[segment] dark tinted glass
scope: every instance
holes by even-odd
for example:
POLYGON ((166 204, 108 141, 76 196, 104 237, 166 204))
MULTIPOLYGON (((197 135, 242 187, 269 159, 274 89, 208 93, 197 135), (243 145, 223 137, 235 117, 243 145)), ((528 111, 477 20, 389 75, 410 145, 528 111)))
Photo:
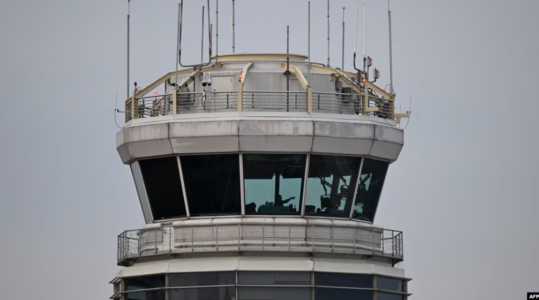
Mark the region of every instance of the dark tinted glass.
POLYGON ((137 292, 126 294, 125 299, 130 300, 165 300, 165 291, 163 290, 156 290, 158 291, 153 291, 137 292))
POLYGON ((179 172, 177 160, 177 157, 168 157, 164 158, 144 160, 139 161, 140 166, 146 190, 148 196, 154 219, 156 220, 173 218, 186 216, 185 208, 179 172))
POLYGON ((129 278, 125 278, 126 291, 138 290, 156 288, 165 287, 165 275, 152 275, 154 276, 133 277, 129 278))
POLYGON ((351 208, 361 161, 359 157, 332 156, 320 155, 311 155, 309 167, 309 178, 307 184, 307 190, 305 212, 306 215, 321 215, 328 216, 349 217, 351 208))
POLYGON ((374 217, 381 193, 389 164, 388 162, 369 159, 365 159, 362 169, 355 202, 353 218, 373 222, 374 217))
POLYGON ((243 159, 245 194, 245 210, 246 214, 254 214, 271 215, 275 214, 286 215, 297 215, 301 213, 301 201, 302 197, 305 168, 306 155, 280 154, 244 154, 243 159))
POLYGON ((169 286, 172 287, 204 286, 221 285, 235 285, 235 272, 206 272, 202 273, 187 273, 169 274, 169 286))
POLYGON ((311 285, 311 276, 310 272, 274 272, 270 271, 266 272, 244 272, 239 273, 238 279, 240 285, 311 285))
POLYGON ((373 288, 373 275, 355 274, 326 273, 315 273, 315 286, 331 286, 342 287, 365 288, 373 288))
POLYGON ((342 289, 320 288, 315 288, 315 295, 314 299, 317 300, 373 300, 373 292, 369 290, 358 290, 342 289))
POLYGON ((388 290, 402 292, 403 290, 403 281, 399 279, 390 278, 386 277, 382 277, 378 276, 376 280, 377 289, 388 290))
POLYGON ((239 287, 239 299, 242 300, 311 300, 311 288, 302 288, 264 287, 239 287))
POLYGON ((241 214, 241 208, 240 184, 239 165, 239 156, 236 154, 228 155, 181 156, 181 162, 185 186, 191 216, 225 215, 241 214))
POLYGON ((204 288, 182 289, 175 289, 169 290, 169 300, 232 300, 236 299, 236 287, 215 287, 213 288, 204 288))
POLYGON ((385 293, 377 292, 376 294, 377 300, 405 300, 406 298, 406 296, 394 294, 385 293))

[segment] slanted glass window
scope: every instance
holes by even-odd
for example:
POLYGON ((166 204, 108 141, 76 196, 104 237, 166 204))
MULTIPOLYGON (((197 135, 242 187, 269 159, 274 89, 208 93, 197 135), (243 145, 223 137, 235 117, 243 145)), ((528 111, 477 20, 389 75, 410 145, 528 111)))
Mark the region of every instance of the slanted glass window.
POLYGON ((387 171, 389 164, 388 162, 370 159, 365 159, 362 169, 354 207, 353 218, 373 222, 376 210, 382 190, 387 171))
POLYGON ((378 276, 376 280, 377 289, 394 291, 403 292, 403 281, 400 279, 391 278, 378 276))
POLYGON ((165 287, 165 275, 153 275, 151 276, 133 277, 125 278, 125 290, 128 291, 140 290, 156 288, 165 287))
POLYGON ((364 290, 344 289, 322 288, 315 288, 315 295, 314 299, 317 300, 373 300, 373 292, 370 290, 364 290))
POLYGON ((302 285, 311 286, 311 272, 292 272, 270 271, 251 271, 244 271, 239 273, 238 280, 240 285, 293 285, 298 286, 302 285))
POLYGON ((235 272, 204 272, 200 273, 185 273, 169 274, 169 287, 187 287, 191 286, 195 287, 204 286, 234 285, 236 281, 235 277, 235 272))
POLYGON ((125 295, 125 299, 128 300, 165 300, 165 290, 156 290, 152 291, 146 291, 129 293, 125 295))
MULTIPOLYGON (((239 300, 311 300, 311 288, 305 287, 294 288, 284 287, 239 287, 239 300)), ((336 300, 335 298, 330 300, 336 300)))
POLYGON ((306 155, 292 154, 245 154, 243 158, 245 197, 245 213, 250 214, 273 215, 273 214, 284 215, 299 215, 301 212, 301 202, 305 169, 306 155))
POLYGON ((169 290, 169 300, 232 300, 236 299, 236 289, 235 285, 230 287, 213 287, 203 288, 173 289, 169 290))
POLYGON ((361 159, 360 157, 333 156, 321 155, 311 155, 310 158, 305 210, 305 215, 318 215, 344 217, 349 217, 355 190, 361 159))
POLYGON ((407 298, 406 296, 395 294, 385 293, 377 292, 376 295, 376 299, 379 300, 403 300, 407 298))
POLYGON ((239 156, 236 154, 228 155, 211 155, 189 156, 181 156, 181 162, 185 187, 191 216, 226 215, 241 214, 240 178, 239 171, 239 156))
POLYGON ((178 166, 177 157, 167 157, 165 158, 151 159, 139 161, 140 167, 154 220, 168 219, 186 216, 186 213, 183 196, 178 166))
POLYGON ((317 272, 315 275, 315 286, 331 286, 340 287, 363 288, 373 288, 373 276, 364 274, 350 274, 332 273, 328 273, 317 272))

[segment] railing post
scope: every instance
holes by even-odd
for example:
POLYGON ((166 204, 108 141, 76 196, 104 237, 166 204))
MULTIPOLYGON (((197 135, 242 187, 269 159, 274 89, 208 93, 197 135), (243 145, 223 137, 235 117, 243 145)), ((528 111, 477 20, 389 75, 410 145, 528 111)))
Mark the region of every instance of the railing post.
POLYGON ((216 233, 216 251, 220 250, 219 249, 218 242, 219 244, 219 237, 218 230, 219 230, 217 225, 215 225, 216 233))
POLYGON ((173 115, 177 114, 177 91, 175 88, 173 91, 173 107, 172 112, 173 110, 173 115))
POLYGON ((364 92, 365 94, 363 98, 363 104, 362 115, 367 115, 368 101, 368 92, 366 88, 365 87, 364 92))
POLYGON ((307 88, 307 110, 309 113, 312 112, 312 90, 310 86, 308 87, 307 88))
POLYGON ((157 255, 157 247, 158 249, 157 244, 157 228, 155 228, 154 231, 154 242, 155 252, 157 255))
POLYGON ((291 251, 291 226, 289 223, 288 227, 289 225, 289 251, 291 251))
POLYGON ((193 253, 194 251, 194 227, 192 224, 191 229, 191 247, 193 253))
POLYGON ((133 90, 132 100, 131 98, 132 107, 132 111, 131 109, 132 114, 131 119, 137 119, 138 117, 138 102, 137 102, 135 97, 135 93, 133 90))
POLYGON ((237 107, 239 112, 243 111, 243 83, 239 82, 238 84, 237 91, 237 107))
POLYGON ((226 96, 227 105, 227 109, 229 109, 229 93, 227 93, 226 96))

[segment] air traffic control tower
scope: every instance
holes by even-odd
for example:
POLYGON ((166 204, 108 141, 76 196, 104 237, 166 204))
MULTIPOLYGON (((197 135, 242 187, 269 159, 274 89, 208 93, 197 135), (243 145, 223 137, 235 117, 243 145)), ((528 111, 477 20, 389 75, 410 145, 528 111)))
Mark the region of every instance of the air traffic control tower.
POLYGON ((403 130, 396 125, 405 114, 395 114, 395 97, 362 76, 360 72, 349 72, 308 61, 308 56, 289 54, 231 54, 215 56, 206 64, 168 73, 143 89, 136 89, 125 103, 125 126, 117 135, 117 150, 123 163, 130 166, 146 225, 139 229, 125 231, 118 236, 117 262, 122 268, 112 281, 114 292, 110 299, 135 300, 405 300, 409 295, 404 270, 395 265, 403 260, 403 232, 373 225, 388 170, 403 148, 403 130))

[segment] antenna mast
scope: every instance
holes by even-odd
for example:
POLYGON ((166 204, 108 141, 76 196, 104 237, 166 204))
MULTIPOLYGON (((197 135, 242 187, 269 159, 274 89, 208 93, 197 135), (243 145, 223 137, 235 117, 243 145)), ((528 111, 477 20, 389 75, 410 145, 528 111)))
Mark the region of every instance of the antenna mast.
POLYGON ((130 79, 130 0, 128 0, 128 6, 127 25, 127 98, 130 98, 130 92, 129 94, 130 87, 129 89, 130 79))
MULTIPOLYGON (((201 40, 201 63, 203 63, 204 41, 204 16, 205 8, 206 7, 202 6, 202 23, 201 40)), ((211 40, 211 35, 210 38, 211 40)), ((209 13, 209 10, 208 11, 209 13)))
POLYGON ((327 67, 330 67, 330 4, 329 0, 327 0, 327 56, 328 54, 327 61, 327 67))
POLYGON ((364 4, 364 9, 363 28, 363 62, 364 62, 363 66, 363 70, 365 73, 366 65, 366 4, 364 4))
POLYGON ((389 30, 389 49, 390 75, 390 93, 394 95, 395 95, 393 85, 392 56, 392 34, 391 15, 390 4, 390 0, 388 0, 388 10, 389 30))
POLYGON ((219 2, 220 1, 216 0, 216 63, 218 63, 218 47, 219 43, 218 36, 219 36, 218 31, 218 21, 219 17, 218 12, 219 2))
POLYGON ((310 40, 311 36, 310 31, 311 28, 310 23, 310 0, 308 3, 308 78, 309 86, 311 83, 311 75, 310 77, 311 71, 310 73, 311 65, 311 61, 310 46, 311 42, 310 40))
POLYGON ((232 0, 232 50, 234 54, 235 52, 235 0, 232 0))
POLYGON ((345 7, 343 7, 343 13, 342 30, 342 69, 344 72, 345 48, 345 7))

